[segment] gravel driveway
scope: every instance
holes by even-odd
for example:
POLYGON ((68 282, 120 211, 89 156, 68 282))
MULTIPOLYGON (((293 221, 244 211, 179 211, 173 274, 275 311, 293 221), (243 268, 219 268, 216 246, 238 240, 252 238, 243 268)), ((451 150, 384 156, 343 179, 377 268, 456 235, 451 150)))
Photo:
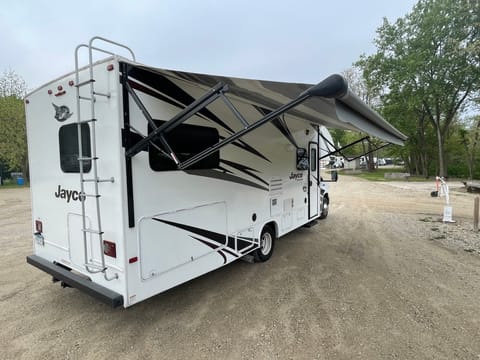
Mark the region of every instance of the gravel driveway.
POLYGON ((338 183, 331 185, 331 208, 329 216, 312 229, 302 228, 278 240, 273 257, 267 263, 255 264, 239 261, 127 309, 112 309, 75 289, 62 289, 44 273, 25 263, 25 256, 31 253, 31 231, 28 189, 0 189, 0 343, 1 359, 323 359, 480 359, 480 248, 475 245, 479 234, 472 231, 473 195, 452 190, 451 200, 455 224, 442 224, 443 198, 430 198, 430 185, 409 183, 376 183, 343 176, 338 183))

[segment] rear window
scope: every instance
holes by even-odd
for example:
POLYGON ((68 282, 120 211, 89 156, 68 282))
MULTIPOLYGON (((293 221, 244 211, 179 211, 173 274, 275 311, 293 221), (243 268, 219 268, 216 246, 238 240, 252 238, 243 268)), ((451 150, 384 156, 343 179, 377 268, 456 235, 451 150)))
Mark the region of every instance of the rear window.
MULTIPOLYGON (((78 124, 73 123, 61 127, 59 132, 60 165, 63 172, 68 173, 80 173, 80 163, 78 160, 79 155, 78 142, 78 124)), ((81 124, 82 146, 83 157, 91 157, 90 127, 88 123, 81 124)), ((83 161, 83 172, 88 173, 91 169, 91 160, 83 161)))

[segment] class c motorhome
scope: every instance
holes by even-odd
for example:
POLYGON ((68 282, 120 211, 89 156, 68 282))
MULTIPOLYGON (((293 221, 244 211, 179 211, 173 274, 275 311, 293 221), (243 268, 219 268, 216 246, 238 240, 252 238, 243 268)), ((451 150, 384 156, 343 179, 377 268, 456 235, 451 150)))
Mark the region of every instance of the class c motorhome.
POLYGON ((322 216, 322 197, 319 163, 320 126, 361 131, 399 145, 406 137, 351 93, 342 76, 334 75, 315 85, 244 79, 167 70, 146 66, 136 62, 130 48, 96 36, 87 45, 79 45, 75 52, 75 71, 51 82, 26 95, 26 110, 32 204, 34 254, 27 257, 27 262, 46 272, 63 285, 78 288, 114 306, 131 306, 147 298, 248 255, 259 262, 268 260, 272 254, 276 239, 322 216), (129 59, 101 49, 98 43, 119 46, 131 54, 129 59), (89 60, 86 66, 79 66, 79 54, 88 52, 89 60), (107 57, 98 61, 93 60, 93 53, 106 53, 107 57))

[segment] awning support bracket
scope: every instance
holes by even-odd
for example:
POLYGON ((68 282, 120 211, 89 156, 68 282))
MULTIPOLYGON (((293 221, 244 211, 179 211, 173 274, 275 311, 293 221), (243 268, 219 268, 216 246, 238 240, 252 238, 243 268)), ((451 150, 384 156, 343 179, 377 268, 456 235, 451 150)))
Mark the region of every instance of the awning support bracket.
POLYGON ((325 155, 319 158, 319 160, 329 157, 333 155, 338 154, 342 156, 346 161, 352 161, 379 150, 387 146, 391 145, 391 143, 384 143, 380 145, 376 145, 371 141, 369 136, 366 136, 351 143, 347 145, 337 149, 337 147, 322 134, 319 136, 329 145, 335 149, 334 151, 331 151, 325 155), (357 144, 362 143, 364 150, 362 154, 358 156, 353 157, 349 157, 345 155, 343 151, 348 148, 352 147, 352 146, 357 144), (365 142, 369 143, 373 146, 373 150, 367 151, 365 149, 365 142))

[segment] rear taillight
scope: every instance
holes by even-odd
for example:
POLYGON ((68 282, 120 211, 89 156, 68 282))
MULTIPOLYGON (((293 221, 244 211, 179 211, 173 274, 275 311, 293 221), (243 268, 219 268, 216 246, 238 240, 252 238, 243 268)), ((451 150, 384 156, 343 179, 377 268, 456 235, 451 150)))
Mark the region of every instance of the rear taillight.
POLYGON ((115 243, 110 241, 104 240, 103 243, 104 254, 111 257, 116 258, 116 245, 115 243))
POLYGON ((35 230, 34 237, 37 244, 43 246, 44 244, 43 228, 43 224, 42 221, 38 220, 35 220, 35 230))
POLYGON ((35 229, 37 233, 42 233, 43 231, 43 225, 42 221, 38 220, 35 220, 35 229))

